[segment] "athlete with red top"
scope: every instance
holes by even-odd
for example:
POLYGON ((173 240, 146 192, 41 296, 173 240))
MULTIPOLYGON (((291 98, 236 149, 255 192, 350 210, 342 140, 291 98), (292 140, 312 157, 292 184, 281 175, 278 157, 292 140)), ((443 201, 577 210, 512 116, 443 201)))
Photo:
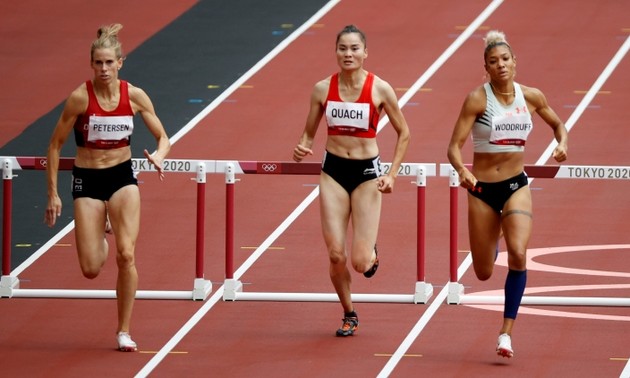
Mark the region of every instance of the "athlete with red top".
POLYGON ((74 200, 75 234, 79 263, 84 276, 91 279, 97 277, 107 258, 109 246, 104 235, 109 220, 116 241, 118 273, 116 288, 118 311, 117 341, 119 351, 135 351, 138 347, 129 334, 130 323, 138 278, 134 257, 140 222, 140 194, 131 164, 130 136, 133 130, 133 115, 139 113, 147 127, 157 141, 157 151, 151 154, 145 149, 144 154, 155 167, 161 180, 163 179, 162 163, 170 149, 170 143, 163 126, 156 114, 151 100, 143 90, 119 79, 118 72, 123 64, 122 50, 117 35, 123 25, 116 24, 99 28, 91 47, 91 65, 95 78, 82 84, 70 94, 51 138, 47 158, 47 174, 48 202, 44 221, 51 227, 55 225, 57 217, 61 215, 62 206, 57 187, 60 151, 70 132, 74 129, 77 149, 73 170, 72 194, 74 200))
POLYGON ((303 134, 293 152, 293 159, 298 162, 313 154, 312 147, 315 135, 322 118, 326 118, 328 133, 320 180, 320 206, 322 230, 330 261, 329 274, 344 311, 343 325, 337 331, 337 336, 351 336, 358 327, 358 318, 351 299, 351 275, 347 266, 346 237, 348 226, 351 220, 353 233, 350 261, 354 270, 369 278, 374 275, 379 264, 376 246, 381 207, 381 194, 393 192, 395 179, 406 152, 410 137, 409 128, 399 107, 394 90, 387 82, 362 68, 367 55, 367 48, 365 34, 353 25, 348 25, 337 35, 336 54, 340 71, 318 82, 311 93, 310 108, 303 134), (398 135, 390 172, 385 175, 381 173, 379 151, 375 138, 380 114, 384 110, 398 135))

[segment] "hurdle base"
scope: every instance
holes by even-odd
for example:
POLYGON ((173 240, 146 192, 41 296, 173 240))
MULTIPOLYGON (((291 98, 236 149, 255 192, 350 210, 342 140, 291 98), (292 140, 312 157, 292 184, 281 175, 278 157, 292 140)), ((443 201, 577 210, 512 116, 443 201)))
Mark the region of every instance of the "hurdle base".
POLYGON ((464 287, 463 285, 456 282, 449 282, 449 285, 447 299, 447 304, 459 304, 461 303, 461 299, 464 293, 464 287))
POLYGON ((198 301, 204 301, 212 291, 212 285, 211 281, 200 278, 196 278, 194 281, 194 286, 192 295, 192 299, 198 301))
POLYGON ((19 289, 19 281, 18 277, 14 276, 0 276, 0 297, 12 298, 13 294, 13 289, 19 289))
POLYGON ((429 300, 433 294, 433 286, 430 284, 423 281, 418 281, 415 286, 414 303, 417 304, 426 304, 429 300))
POLYGON ((234 279, 226 279, 224 283, 224 287, 223 298, 224 301, 235 301, 238 293, 243 291, 243 287, 242 283, 238 280, 234 279))

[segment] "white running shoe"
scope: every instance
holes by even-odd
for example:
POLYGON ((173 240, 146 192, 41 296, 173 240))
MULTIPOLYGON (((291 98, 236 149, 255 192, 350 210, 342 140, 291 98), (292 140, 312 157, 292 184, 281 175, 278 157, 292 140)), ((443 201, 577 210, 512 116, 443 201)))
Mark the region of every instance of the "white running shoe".
POLYGON ((514 354, 511 343, 511 338, 509 334, 503 333, 498 338, 496 351, 499 356, 510 358, 513 357, 514 354))
POLYGON ((131 338, 128 332, 119 332, 117 335, 118 348, 120 351, 129 352, 133 352, 137 351, 137 345, 131 338))

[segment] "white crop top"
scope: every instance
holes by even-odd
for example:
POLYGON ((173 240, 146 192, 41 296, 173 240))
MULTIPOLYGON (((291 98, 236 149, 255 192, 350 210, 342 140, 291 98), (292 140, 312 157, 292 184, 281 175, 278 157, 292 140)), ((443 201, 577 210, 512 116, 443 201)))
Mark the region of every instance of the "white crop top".
POLYGON ((515 96, 513 103, 507 106, 500 103, 496 98, 489 83, 485 83, 484 87, 486 94, 487 102, 486 109, 482 116, 476 118, 472 130, 472 135, 474 152, 494 153, 509 152, 522 152, 529 134, 533 128, 532 120, 523 94, 520 85, 514 82, 515 96))

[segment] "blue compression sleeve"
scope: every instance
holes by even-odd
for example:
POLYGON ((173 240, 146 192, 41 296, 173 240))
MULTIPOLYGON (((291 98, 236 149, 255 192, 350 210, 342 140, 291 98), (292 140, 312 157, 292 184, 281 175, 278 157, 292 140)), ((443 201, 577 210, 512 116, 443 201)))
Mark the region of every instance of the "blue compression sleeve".
POLYGON ((524 293, 527 279, 527 270, 521 271, 509 270, 505 283, 505 295, 504 318, 515 319, 524 293))

